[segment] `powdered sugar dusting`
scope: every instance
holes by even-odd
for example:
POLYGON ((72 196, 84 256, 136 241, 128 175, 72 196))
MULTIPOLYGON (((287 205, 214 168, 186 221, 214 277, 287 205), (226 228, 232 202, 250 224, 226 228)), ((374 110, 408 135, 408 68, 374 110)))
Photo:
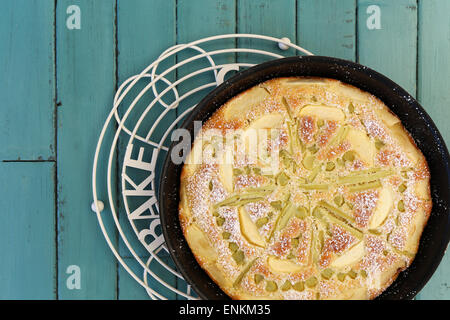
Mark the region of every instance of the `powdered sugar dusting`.
POLYGON ((384 287, 383 272, 394 272, 412 260, 406 249, 416 216, 430 209, 429 199, 420 199, 416 193, 416 182, 429 178, 426 162, 414 166, 400 143, 392 137, 390 124, 378 116, 378 109, 386 108, 378 99, 349 86, 342 90, 339 81, 312 79, 306 84, 285 86, 281 80, 272 80, 262 84, 270 94, 256 105, 244 107, 241 114, 232 114, 228 120, 223 112, 216 112, 203 128, 218 129, 219 133, 206 133, 203 162, 186 179, 185 188, 192 218, 181 227, 193 222, 202 230, 218 254, 216 264, 232 282, 241 274, 239 290, 262 297, 268 294, 265 288, 268 281, 274 281, 278 287, 270 296, 280 296, 286 299, 310 299, 335 297, 346 289, 364 287, 370 295, 384 287), (295 163, 288 164, 286 159, 281 159, 280 168, 272 172, 272 168, 263 173, 269 159, 252 162, 244 145, 235 145, 232 171, 223 169, 218 162, 217 144, 222 141, 220 135, 231 128, 237 142, 252 122, 269 113, 283 114, 284 120, 268 137, 265 146, 268 153, 273 152, 279 157, 279 150, 286 150, 295 163), (338 184, 336 178, 373 167, 393 170, 389 177, 379 179, 381 186, 392 189, 393 205, 386 218, 376 230, 368 230, 369 222, 375 211, 379 196, 379 187, 360 192, 351 191, 349 184, 338 184), (344 125, 366 132, 369 140, 377 148, 371 164, 356 152, 354 161, 343 157, 346 151, 356 149, 354 142, 345 136, 335 144, 330 143, 344 125), (341 109, 345 114, 345 121, 326 120, 319 123, 316 116, 297 116, 305 105, 324 105, 341 109), (338 206, 349 218, 337 216, 338 222, 318 217, 311 213, 321 200, 334 206, 336 195, 343 195, 344 201, 338 206), (364 242, 364 255, 358 262, 342 267, 337 267, 331 263, 355 246, 360 241, 364 242), (312 275, 318 279, 317 284, 300 292, 293 289, 280 290, 285 281, 295 282, 308 280, 312 275), (262 188, 269 185, 275 190, 259 197, 256 189, 254 197, 238 205, 232 203, 242 195, 249 197, 253 188, 262 188), (313 178, 310 169, 303 162, 305 155, 314 155, 314 168, 319 164, 320 170, 313 178), (280 259, 283 268, 292 267, 295 272, 281 272, 268 264, 269 258, 280 259), (356 272, 356 279, 337 280, 337 273, 356 272), (248 234, 258 234, 265 245, 255 245, 248 234), (252 233, 248 233, 242 207, 251 219, 252 233), (332 268, 333 274, 328 281, 320 275, 327 268, 332 268), (305 184, 327 185, 328 189, 306 189, 305 184), (255 282, 254 274, 260 274, 265 277, 260 284, 255 282), (296 211, 286 214, 287 204, 291 204, 296 211), (324 170, 331 161, 335 166, 330 170, 324 170), (287 182, 280 180, 280 173, 285 173, 287 182), (255 264, 248 269, 248 263, 256 260, 255 264), (232 198, 228 204, 219 203, 232 198), (398 190, 404 184, 406 190, 398 190), (306 212, 295 207, 304 207, 306 212), (348 229, 341 226, 348 223, 348 229))
POLYGON ((378 191, 369 191, 367 192, 361 192, 355 195, 353 199, 354 207, 354 211, 355 221, 357 225, 361 228, 365 228, 368 226, 369 220, 372 214, 374 209, 375 209, 378 198, 378 191))

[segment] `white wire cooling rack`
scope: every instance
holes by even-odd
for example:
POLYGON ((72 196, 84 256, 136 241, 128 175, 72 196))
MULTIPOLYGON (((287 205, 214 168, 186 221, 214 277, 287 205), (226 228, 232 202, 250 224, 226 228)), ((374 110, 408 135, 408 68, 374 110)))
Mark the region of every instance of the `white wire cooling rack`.
POLYGON ((170 133, 196 106, 203 96, 223 82, 224 78, 236 72, 267 60, 285 57, 282 53, 290 55, 304 54, 312 56, 310 52, 290 42, 288 38, 280 38, 251 34, 227 34, 205 38, 186 44, 179 44, 169 48, 139 74, 130 77, 121 84, 115 95, 112 109, 107 118, 100 134, 95 152, 92 175, 93 209, 96 213, 101 230, 111 250, 124 269, 144 288, 152 299, 198 299, 195 294, 176 269, 168 254, 160 227, 159 210, 156 198, 159 178, 158 169, 167 153, 170 133))

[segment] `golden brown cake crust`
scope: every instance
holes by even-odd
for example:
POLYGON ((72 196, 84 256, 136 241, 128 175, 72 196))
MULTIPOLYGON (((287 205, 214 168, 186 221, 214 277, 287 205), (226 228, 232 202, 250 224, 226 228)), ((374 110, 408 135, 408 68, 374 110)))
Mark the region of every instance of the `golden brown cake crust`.
POLYGON ((421 234, 431 212, 430 177, 426 160, 398 119, 377 97, 334 79, 291 77, 268 80, 234 97, 215 112, 203 125, 201 134, 197 136, 181 173, 179 216, 184 235, 197 261, 222 290, 234 299, 372 299, 381 294, 412 261, 417 251, 421 234))

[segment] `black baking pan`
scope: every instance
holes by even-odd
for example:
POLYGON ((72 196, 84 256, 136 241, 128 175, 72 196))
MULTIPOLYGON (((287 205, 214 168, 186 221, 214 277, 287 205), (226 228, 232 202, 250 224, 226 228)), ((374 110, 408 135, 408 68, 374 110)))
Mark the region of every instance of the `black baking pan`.
MULTIPOLYGON (((431 192, 433 204, 431 215, 422 235, 418 252, 412 264, 406 271, 402 272, 391 286, 380 295, 377 299, 411 299, 423 288, 438 266, 445 252, 450 238, 449 191, 450 176, 448 151, 443 139, 432 120, 416 100, 398 85, 386 77, 371 69, 353 62, 335 58, 316 56, 306 56, 302 57, 292 57, 269 61, 240 72, 209 93, 198 105, 181 126, 190 131, 192 143, 194 139, 194 120, 205 121, 221 106, 231 98, 257 84, 276 77, 297 76, 310 76, 332 78, 357 87, 374 95, 383 101, 400 119, 403 125, 410 133, 428 161, 431 175, 431 192)), ((179 271, 202 299, 229 299, 227 295, 216 285, 197 263, 183 235, 178 217, 179 191, 180 176, 182 165, 176 165, 170 159, 170 154, 175 143, 170 148, 164 164, 160 182, 159 203, 162 230, 170 253, 179 271)))

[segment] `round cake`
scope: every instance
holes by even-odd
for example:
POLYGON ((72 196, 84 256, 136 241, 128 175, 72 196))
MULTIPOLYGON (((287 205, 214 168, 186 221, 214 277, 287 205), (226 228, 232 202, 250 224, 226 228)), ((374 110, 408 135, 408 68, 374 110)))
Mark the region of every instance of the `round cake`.
POLYGON ((222 290, 233 299, 373 299, 385 290, 414 259, 422 232, 431 211, 430 176, 426 160, 398 118, 376 97, 355 87, 333 79, 319 78, 289 77, 269 80, 243 92, 220 107, 203 125, 183 166, 180 189, 179 219, 185 237, 197 261, 222 290))

